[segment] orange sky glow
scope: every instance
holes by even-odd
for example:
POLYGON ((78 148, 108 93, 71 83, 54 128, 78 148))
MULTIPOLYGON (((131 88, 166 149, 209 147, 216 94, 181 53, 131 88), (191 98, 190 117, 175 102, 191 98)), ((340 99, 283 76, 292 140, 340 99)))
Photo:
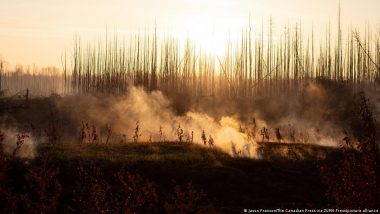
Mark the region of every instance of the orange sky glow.
MULTIPOLYGON (((12 65, 21 64, 35 64, 39 66, 61 66, 61 54, 72 47, 74 35, 79 35, 84 41, 95 41, 106 34, 115 32, 119 35, 128 37, 135 34, 152 31, 156 25, 159 37, 170 36, 182 41, 188 38, 196 44, 211 53, 219 55, 223 53, 226 41, 238 39, 243 29, 251 23, 253 30, 261 31, 262 22, 267 28, 269 18, 273 17, 273 28, 275 32, 279 32, 287 25, 293 26, 297 23, 301 23, 305 32, 309 33, 313 25, 316 33, 324 32, 330 21, 333 26, 337 23, 339 0, 192 0, 54 0, 7 0, 2 2, 0 9, 0 56, 12 65)), ((380 5, 379 0, 341 0, 342 21, 343 31, 351 27, 363 28, 367 24, 371 26, 374 33, 379 31, 380 14, 377 10, 380 5)))

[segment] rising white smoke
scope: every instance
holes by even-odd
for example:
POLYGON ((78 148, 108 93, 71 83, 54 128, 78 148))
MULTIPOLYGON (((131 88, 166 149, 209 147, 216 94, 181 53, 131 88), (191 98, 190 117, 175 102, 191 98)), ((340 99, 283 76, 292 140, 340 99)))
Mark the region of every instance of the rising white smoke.
MULTIPOLYGON (((216 147, 234 156, 257 158, 258 141, 265 141, 291 143, 304 143, 328 146, 338 146, 344 136, 343 129, 336 121, 341 121, 334 111, 340 111, 333 108, 340 105, 344 106, 345 102, 334 100, 337 96, 318 84, 311 83, 306 86, 302 96, 303 101, 299 101, 299 94, 291 99, 273 102, 264 102, 259 106, 253 106, 251 111, 246 110, 247 120, 241 120, 233 114, 221 113, 217 116, 212 116, 204 111, 190 110, 184 114, 178 116, 172 108, 172 103, 160 91, 148 92, 141 88, 131 87, 127 95, 123 96, 113 96, 109 95, 103 96, 81 95, 68 97, 58 100, 56 104, 62 115, 74 124, 77 130, 69 135, 74 136, 81 132, 81 124, 88 122, 90 127, 96 127, 96 132, 100 133, 98 141, 105 142, 106 136, 104 132, 104 127, 112 128, 112 142, 130 142, 135 140, 136 128, 138 128, 138 142, 180 141, 194 143, 209 147, 211 142, 216 147), (263 139, 263 128, 268 129, 269 139, 263 139), (280 139, 276 129, 280 132, 280 139), (206 138, 202 138, 203 132, 206 138), (286 109, 281 108, 285 105, 286 109)), ((220 110, 229 107, 220 106, 220 110)))
MULTIPOLYGON (((239 130, 239 122, 236 118, 225 116, 218 120, 206 114, 191 111, 181 116, 176 115, 171 107, 170 101, 159 91, 148 93, 141 88, 131 87, 127 96, 116 97, 110 96, 100 98, 92 96, 72 97, 72 99, 63 99, 57 103, 59 109, 70 109, 65 114, 71 115, 72 118, 77 120, 77 124, 84 122, 93 125, 98 128, 107 126, 111 128, 114 136, 112 140, 117 142, 124 141, 129 142, 134 141, 135 132, 138 122, 138 142, 180 141, 180 135, 183 142, 191 142, 209 147, 214 143, 214 147, 218 148, 232 155, 236 155, 254 158, 256 155, 256 143, 253 139, 249 139, 247 135, 239 130), (206 145, 204 145, 204 139, 202 139, 202 133, 204 133, 206 140, 206 145)), ((105 141, 104 133, 100 138, 100 141, 105 141)), ((78 128, 77 133, 81 132, 78 128)))

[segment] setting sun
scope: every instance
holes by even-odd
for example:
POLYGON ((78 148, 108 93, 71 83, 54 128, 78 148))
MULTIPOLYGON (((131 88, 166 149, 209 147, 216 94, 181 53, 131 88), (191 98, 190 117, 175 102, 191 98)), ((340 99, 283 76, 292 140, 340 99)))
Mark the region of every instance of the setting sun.
POLYGON ((174 36, 179 38, 182 41, 188 39, 197 46, 204 51, 210 54, 214 54, 220 57, 223 55, 228 41, 238 41, 243 29, 248 26, 248 16, 245 20, 243 17, 229 17, 224 14, 220 13, 213 14, 201 14, 186 16, 182 16, 178 18, 178 25, 182 25, 183 29, 181 31, 174 33, 174 36))
MULTIPOLYGON (((323 38, 323 34, 330 21, 333 27, 337 21, 338 1, 331 2, 330 0, 309 1, 293 0, 288 1, 276 0, 194 0, 164 0, 160 1, 146 0, 132 0, 92 1, 88 0, 76 1, 72 0, 51 2, 46 0, 28 1, 19 0, 3 2, 0 11, 0 54, 12 64, 32 64, 61 66, 61 54, 72 45, 73 39, 76 35, 89 42, 96 40, 100 36, 104 36, 107 30, 111 32, 115 31, 127 38, 131 35, 143 33, 146 29, 152 31, 156 24, 159 34, 176 37, 180 40, 191 39, 200 49, 220 56, 224 51, 225 45, 230 38, 233 43, 240 39, 242 31, 251 23, 253 32, 259 33, 262 25, 267 28, 270 16, 273 20, 273 29, 275 33, 281 33, 285 25, 293 25, 297 22, 301 22, 306 33, 311 32, 311 24, 315 29, 315 33, 320 33, 323 38), (330 5, 327 9, 324 5, 330 5)), ((365 26, 368 21, 379 18, 379 13, 375 10, 377 2, 376 0, 366 0, 358 6, 354 0, 342 1, 342 22, 357 27, 365 26)))

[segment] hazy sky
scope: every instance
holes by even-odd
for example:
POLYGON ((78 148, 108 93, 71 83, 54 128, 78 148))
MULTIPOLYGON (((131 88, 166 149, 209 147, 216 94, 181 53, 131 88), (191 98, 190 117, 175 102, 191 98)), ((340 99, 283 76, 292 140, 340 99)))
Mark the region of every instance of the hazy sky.
MULTIPOLYGON (((243 27, 248 25, 249 15, 254 25, 260 23, 264 19, 266 23, 269 17, 273 17, 275 30, 283 28, 285 24, 300 21, 306 29, 313 24, 317 30, 324 29, 329 21, 337 23, 338 0, 0 0, 0 55, 13 65, 18 63, 23 64, 51 65, 60 66, 60 60, 63 50, 71 48, 75 34, 79 35, 84 39, 93 40, 105 34, 106 30, 123 34, 142 32, 147 28, 152 29, 156 20, 158 32, 180 37, 188 36, 197 42, 208 44, 212 41, 215 44, 224 40, 230 35, 237 34, 243 27)), ((341 0, 343 25, 362 26, 368 21, 373 27, 380 22, 380 0, 341 0)))

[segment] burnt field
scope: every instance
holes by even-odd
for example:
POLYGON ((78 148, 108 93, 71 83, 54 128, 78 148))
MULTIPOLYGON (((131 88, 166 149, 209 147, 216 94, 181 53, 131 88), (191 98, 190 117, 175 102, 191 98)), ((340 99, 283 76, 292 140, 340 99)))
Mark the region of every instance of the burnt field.
POLYGON ((160 143, 134 143, 105 145, 101 144, 41 144, 37 146, 34 160, 16 159, 8 159, 2 168, 3 184, 1 193, 5 196, 1 202, 3 211, 12 211, 38 210, 42 212, 81 213, 94 212, 148 212, 159 213, 163 212, 200 213, 212 212, 235 213, 247 208, 327 208, 329 204, 326 193, 327 187, 322 183, 319 168, 321 161, 326 161, 330 164, 336 163, 340 153, 335 149, 311 145, 267 143, 260 145, 259 152, 262 158, 258 160, 246 158, 232 157, 217 149, 211 149, 191 144, 172 142, 160 143), (11 201, 15 202, 13 207, 11 201))
MULTIPOLYGON (((270 98, 240 105, 252 106, 255 110, 248 119, 235 114, 231 115, 227 111, 236 111, 233 107, 215 112, 203 108, 211 102, 206 100, 204 106, 188 106, 183 114, 176 111, 176 101, 157 92, 148 93, 133 87, 127 96, 80 95, 66 96, 53 95, 39 98, 27 97, 25 93, 18 97, 1 98, 1 164, 0 178, 1 208, 3 212, 24 212, 32 210, 41 213, 57 212, 62 213, 149 213, 237 213, 244 209, 281 208, 285 209, 294 208, 376 208, 376 192, 373 192, 377 174, 378 148, 376 138, 376 102, 369 103, 363 94, 340 96, 342 91, 332 90, 319 82, 308 87, 303 94, 292 101, 270 98), (290 112, 301 114, 289 119, 290 112), (317 95, 313 95, 316 90, 323 91, 317 95), (302 104, 298 109, 290 108, 302 104), (307 96, 317 96, 316 100, 307 96), (350 107, 343 111, 342 106, 350 107)), ((248 114, 245 109, 242 114, 248 114)))

